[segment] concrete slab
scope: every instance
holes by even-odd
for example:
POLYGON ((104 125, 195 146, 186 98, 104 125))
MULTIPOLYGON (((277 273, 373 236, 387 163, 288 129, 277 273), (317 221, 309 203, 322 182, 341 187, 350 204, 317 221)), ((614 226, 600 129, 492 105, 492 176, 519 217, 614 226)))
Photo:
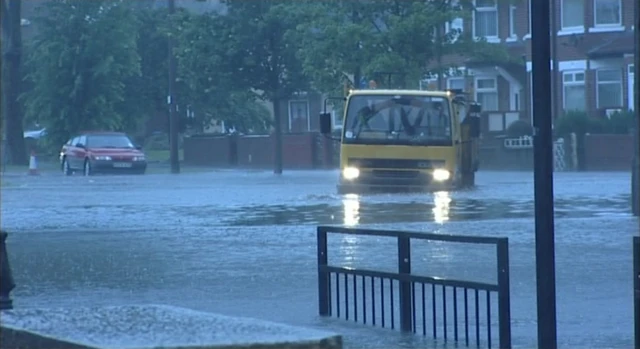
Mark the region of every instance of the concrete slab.
POLYGON ((199 349, 243 348, 342 349, 342 336, 330 333, 247 318, 238 318, 162 305, 140 305, 136 306, 85 307, 78 308, 22 309, 3 311, 0 320, 2 348, 41 349, 54 347, 58 349, 199 349))

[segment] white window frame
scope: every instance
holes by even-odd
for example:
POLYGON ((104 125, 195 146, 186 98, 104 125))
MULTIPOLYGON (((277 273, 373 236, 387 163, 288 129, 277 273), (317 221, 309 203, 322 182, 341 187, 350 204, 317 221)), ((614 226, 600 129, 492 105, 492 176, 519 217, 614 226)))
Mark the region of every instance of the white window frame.
POLYGON ((517 8, 514 4, 510 6, 509 15, 509 31, 510 29, 509 38, 512 39, 516 39, 517 37, 517 33, 516 22, 515 20, 517 8))
POLYGON ((500 35, 499 28, 499 23, 500 21, 498 9, 498 0, 493 0, 495 5, 491 7, 476 7, 476 0, 474 0, 474 6, 472 28, 473 35, 476 39, 481 37, 476 34, 476 13, 481 12, 496 12, 496 24, 495 22, 496 30, 496 36, 483 36, 487 41, 492 42, 500 42, 499 35, 500 35))
POLYGON ((620 68, 604 68, 596 70, 596 78, 595 76, 596 84, 596 103, 598 109, 603 108, 618 108, 624 104, 623 74, 620 68), (613 105, 614 106, 607 106, 603 107, 600 105, 599 94, 599 89, 600 85, 612 85, 616 84, 620 86, 620 99, 617 106, 613 105), (613 81, 609 81, 601 82, 599 78, 600 73, 604 71, 619 71, 621 79, 617 82, 613 81))
POLYGON ((583 1, 583 10, 581 14, 580 15, 582 19, 582 24, 573 26, 565 26, 564 21, 565 6, 564 5, 566 0, 561 0, 560 9, 560 19, 561 23, 560 28, 561 26, 561 31, 566 32, 568 32, 583 31, 585 26, 585 21, 584 19, 585 15, 584 10, 585 12, 585 7, 586 5, 585 0, 581 0, 583 1))
MULTIPOLYGON (((582 86, 586 89, 586 72, 583 70, 573 70, 571 71, 564 71, 562 75, 562 83, 563 105, 563 109, 567 111, 566 102, 566 98, 567 96, 566 91, 566 87, 571 86, 582 86), (576 76, 581 73, 583 76, 581 81, 576 81, 576 76), (567 82, 565 78, 567 76, 571 76, 573 77, 572 81, 567 82)), ((583 111, 587 109, 586 100, 584 102, 583 111)))
POLYGON ((528 6, 528 34, 524 37, 527 38, 531 38, 532 28, 532 1, 534 0, 527 0, 528 6))
MULTIPOLYGON (((479 93, 496 93, 496 99, 498 103, 497 108, 500 109, 500 103, 499 99, 500 97, 498 91, 498 80, 496 76, 475 76, 474 79, 474 97, 475 101, 480 102, 478 98, 479 93), (491 80, 495 83, 493 88, 479 88, 477 82, 481 80, 491 80)), ((497 111, 493 110, 486 109, 484 105, 481 105, 482 109, 488 111, 497 111)))
POLYGON ((619 15, 619 19, 620 19, 618 23, 611 23, 599 24, 598 22, 598 18, 597 7, 596 3, 602 0, 593 0, 593 13, 594 27, 596 28, 619 27, 622 25, 623 18, 622 9, 622 0, 617 0, 618 4, 619 15))
POLYGON ((451 77, 449 78, 448 78, 446 83, 447 85, 447 89, 451 89, 452 81, 462 81, 463 83, 463 90, 466 91, 466 82, 464 77, 451 77))
POLYGON ((289 100, 288 103, 288 127, 290 133, 292 130, 292 123, 293 119, 292 110, 292 105, 295 103, 305 103, 306 105, 306 111, 307 127, 306 131, 309 132, 311 131, 310 109, 310 104, 308 100, 306 99, 296 99, 292 100, 289 100))
POLYGON ((634 84, 631 83, 631 77, 633 77, 633 81, 634 83, 638 83, 636 79, 637 79, 637 77, 635 73, 635 65, 633 64, 629 64, 627 68, 628 96, 628 109, 633 110, 635 110, 635 95, 634 84))

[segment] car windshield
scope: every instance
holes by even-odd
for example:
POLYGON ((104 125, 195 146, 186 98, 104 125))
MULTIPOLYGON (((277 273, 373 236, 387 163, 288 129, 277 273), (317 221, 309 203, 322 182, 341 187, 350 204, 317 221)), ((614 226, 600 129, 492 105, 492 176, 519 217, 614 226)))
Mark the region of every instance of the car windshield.
POLYGON ((382 144, 415 145, 430 145, 439 146, 451 145, 452 140, 451 131, 451 117, 448 100, 443 97, 393 95, 358 95, 350 97, 349 101, 344 129, 344 142, 354 144, 382 144))
POLYGON ((87 147, 96 148, 134 148, 134 146, 128 137, 124 135, 89 135, 87 138, 87 147))

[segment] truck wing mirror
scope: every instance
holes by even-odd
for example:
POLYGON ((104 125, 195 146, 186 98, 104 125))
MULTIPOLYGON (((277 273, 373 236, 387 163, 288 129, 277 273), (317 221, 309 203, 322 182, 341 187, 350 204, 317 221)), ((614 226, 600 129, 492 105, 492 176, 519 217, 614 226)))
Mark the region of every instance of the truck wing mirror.
POLYGON ((481 113, 482 111, 481 105, 477 103, 474 103, 470 105, 469 112, 473 114, 481 113))
POLYGON ((323 134, 330 134, 332 130, 332 126, 331 113, 325 113, 327 112, 323 113, 320 113, 319 117, 320 127, 320 132, 323 134))

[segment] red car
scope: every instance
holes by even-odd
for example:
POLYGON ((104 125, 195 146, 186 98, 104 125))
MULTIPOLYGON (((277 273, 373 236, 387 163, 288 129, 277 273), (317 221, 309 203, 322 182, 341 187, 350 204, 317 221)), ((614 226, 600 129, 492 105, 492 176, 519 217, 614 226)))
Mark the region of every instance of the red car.
POLYGON ((118 132, 85 132, 69 140, 62 148, 60 155, 60 162, 62 171, 67 175, 71 175, 76 171, 82 170, 85 176, 92 175, 98 173, 127 173, 144 174, 147 166, 145 155, 140 148, 135 146, 126 134, 118 132))

